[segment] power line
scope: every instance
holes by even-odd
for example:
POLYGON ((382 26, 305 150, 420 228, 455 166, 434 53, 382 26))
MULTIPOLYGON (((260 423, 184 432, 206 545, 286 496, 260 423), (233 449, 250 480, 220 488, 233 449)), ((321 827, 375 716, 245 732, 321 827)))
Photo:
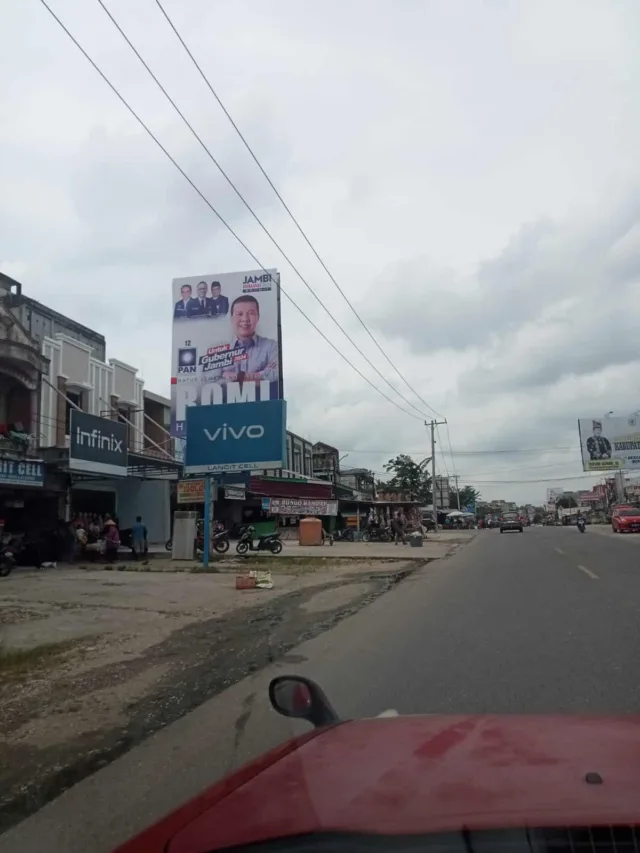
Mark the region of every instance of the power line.
POLYGON ((592 474, 584 474, 571 477, 549 477, 541 479, 517 480, 476 480, 468 481, 473 485, 494 485, 517 484, 529 484, 540 483, 561 482, 565 482, 577 480, 591 479, 596 475, 595 472, 592 474))
MULTIPOLYGON (((108 78, 51 8, 45 0, 40 0, 41 3, 91 65, 153 141, 160 149, 219 220, 264 272, 268 273, 266 269, 242 239, 227 222, 169 152, 126 100, 116 87, 108 78)), ((280 285, 280 290, 288 300, 343 360, 369 385, 402 412, 419 421, 424 419, 408 411, 398 404, 366 377, 329 339, 280 285)))
MULTIPOLYGON (((171 18, 164 8, 160 0, 155 0, 156 4, 194 65, 209 90, 228 119, 254 161, 272 189, 299 232, 333 283, 359 322, 380 352, 392 368, 409 389, 421 402, 425 406, 438 417, 442 417, 410 384, 404 375, 395 365, 369 329, 317 251, 304 230, 265 170, 252 148, 225 106, 191 51, 178 31, 171 18)), ((404 400, 400 393, 394 389, 404 400)))
POLYGON ((502 473, 510 473, 511 471, 528 470, 539 470, 553 468, 563 467, 565 468, 573 463, 562 462, 558 462, 547 465, 535 465, 515 466, 505 467, 483 472, 469 472, 458 475, 462 478, 468 479, 478 476, 487 476, 502 473))
MULTIPOLYGON (((500 454, 521 453, 535 452, 540 453, 573 450, 581 450, 573 444, 569 446, 565 446, 538 448, 517 448, 489 450, 491 449, 455 451, 457 456, 494 455, 500 454)), ((388 454, 393 455, 399 453, 403 453, 407 455, 420 455, 425 451, 407 450, 397 448, 392 450, 386 449, 365 449, 341 448, 341 452, 350 453, 373 454, 388 454)))
POLYGON ((356 350, 381 379, 408 405, 424 417, 426 415, 394 387, 372 362, 334 316, 317 294, 247 201, 184 114, 170 95, 106 6, 103 0, 96 0, 157 86, 210 159, 214 164, 257 223, 324 311, 356 350))

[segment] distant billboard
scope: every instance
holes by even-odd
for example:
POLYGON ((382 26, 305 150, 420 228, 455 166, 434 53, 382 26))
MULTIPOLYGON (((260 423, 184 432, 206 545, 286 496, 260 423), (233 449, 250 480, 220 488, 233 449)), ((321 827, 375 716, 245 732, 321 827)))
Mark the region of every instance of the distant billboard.
POLYGON ((449 478, 442 476, 435 476, 435 488, 434 488, 436 499, 436 506, 440 508, 449 508, 450 502, 450 493, 449 478))
POLYGON ((636 415, 624 417, 611 417, 600 419, 582 419, 578 420, 583 470, 589 472, 616 470, 629 470, 640 469, 640 420, 636 415))
POLYGON ((178 438, 186 435, 186 409, 191 406, 261 402, 282 398, 282 376, 279 275, 275 269, 205 275, 174 279, 172 286, 173 331, 172 340, 171 407, 171 433, 178 438))
POLYGON ((547 488, 547 503, 555 506, 557 502, 562 496, 565 491, 561 488, 547 488))

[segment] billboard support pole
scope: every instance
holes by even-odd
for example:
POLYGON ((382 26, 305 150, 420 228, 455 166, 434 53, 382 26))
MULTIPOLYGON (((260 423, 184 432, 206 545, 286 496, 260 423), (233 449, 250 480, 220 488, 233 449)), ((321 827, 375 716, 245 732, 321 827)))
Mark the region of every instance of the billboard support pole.
POLYGON ((211 516, 211 474, 205 474, 205 481, 204 510, 203 539, 203 560, 202 564, 204 569, 207 569, 209 565, 210 550, 211 532, 210 520, 211 516))
POLYGON ((442 422, 439 422, 432 420, 429 425, 425 420, 425 426, 430 426, 431 434, 431 454, 432 476, 432 490, 433 518, 436 533, 438 530, 437 500, 436 493, 436 475, 435 430, 437 426, 446 424, 446 420, 442 422))

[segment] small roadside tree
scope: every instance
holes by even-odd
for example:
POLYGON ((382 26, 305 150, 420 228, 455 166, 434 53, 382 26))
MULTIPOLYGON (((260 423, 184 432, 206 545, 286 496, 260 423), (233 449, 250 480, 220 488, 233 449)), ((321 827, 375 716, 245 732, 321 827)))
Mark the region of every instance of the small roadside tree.
POLYGON ((425 505, 431 502, 431 480, 427 468, 430 458, 426 459, 419 463, 415 462, 409 455, 401 454, 391 459, 383 466, 391 476, 385 487, 392 491, 406 492, 414 500, 420 501, 421 505, 425 505))

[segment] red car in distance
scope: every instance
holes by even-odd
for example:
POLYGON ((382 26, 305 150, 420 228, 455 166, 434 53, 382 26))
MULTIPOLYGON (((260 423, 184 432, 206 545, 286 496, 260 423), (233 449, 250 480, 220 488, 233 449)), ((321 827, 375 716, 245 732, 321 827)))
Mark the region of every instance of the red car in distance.
POLYGON ((640 532, 640 508, 629 505, 621 505, 613 508, 611 522, 613 533, 640 532))

